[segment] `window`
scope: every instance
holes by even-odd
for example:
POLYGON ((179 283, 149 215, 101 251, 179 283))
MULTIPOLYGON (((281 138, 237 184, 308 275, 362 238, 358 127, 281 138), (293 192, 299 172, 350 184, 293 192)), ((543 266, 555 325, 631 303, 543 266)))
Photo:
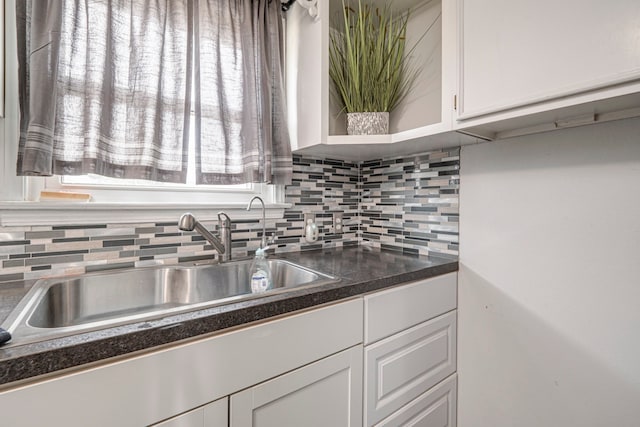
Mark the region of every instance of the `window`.
MULTIPOLYGON (((70 175, 47 178, 38 177, 16 178, 12 176, 15 170, 15 154, 9 145, 18 137, 18 118, 10 112, 5 123, 5 152, 3 180, 10 188, 23 187, 25 196, 22 200, 37 201, 41 190, 69 191, 91 193, 93 201, 90 206, 77 204, 76 211, 81 212, 75 219, 73 214, 60 219, 69 223, 80 220, 85 223, 87 212, 99 211, 98 204, 111 211, 123 205, 130 210, 132 206, 138 206, 136 213, 149 209, 150 214, 140 214, 140 220, 151 220, 156 221, 162 218, 173 218, 175 214, 164 212, 168 209, 162 206, 184 206, 175 209, 197 209, 215 213, 216 206, 232 209, 242 210, 253 195, 261 195, 267 204, 276 209, 283 209, 284 189, 283 185, 249 184, 216 186, 210 185, 195 186, 194 143, 190 140, 189 159, 189 168, 187 184, 173 184, 141 180, 124 180, 93 175, 76 176, 70 175)), ((12 33, 7 34, 8 68, 17 67, 15 62, 16 50, 15 9, 11 8, 7 12, 8 31, 12 33)), ((16 222, 34 225, 52 221, 43 214, 35 220, 15 216, 16 222)), ((14 89, 17 85, 18 77, 14 68, 7 72, 7 87, 14 89)), ((19 190, 8 191, 3 188, 1 200, 16 200, 19 190)), ((7 108, 18 110, 19 103, 13 93, 7 96, 7 108)), ((71 67, 73 81, 84 78, 83 70, 71 67)), ((110 222, 129 221, 132 217, 111 214, 110 222)), ((207 7, 218 7, 221 1, 211 1, 207 7)), ((75 94, 77 99, 84 97, 82 90, 75 94)), ((194 110, 192 105, 191 115, 192 129, 194 110)), ((104 221, 104 217, 96 217, 96 221, 104 221)), ((202 20, 204 13, 196 14, 202 20)), ((81 86, 71 85, 77 90, 81 86)), ((208 2, 199 2, 202 6, 208 2)), ((73 102, 73 96, 68 97, 73 102)), ((32 203, 28 209, 33 209, 32 203)), ((34 4, 41 4, 34 0, 34 4)), ((50 209, 40 207, 36 209, 50 209)))
MULTIPOLYGON (((194 156, 197 172, 196 181, 203 183, 290 182, 291 155, 284 117, 282 76, 279 4, 245 1, 227 4, 236 0, 203 0, 199 2, 173 2, 150 5, 139 1, 124 9, 108 1, 83 4, 87 9, 76 9, 63 2, 51 7, 53 12, 60 11, 62 20, 51 19, 47 4, 26 0, 18 12, 20 105, 22 124, 19 155, 19 175, 64 175, 63 179, 30 180, 30 196, 34 198, 34 189, 85 189, 93 193, 95 200, 109 202, 121 201, 189 200, 190 185, 159 184, 140 180, 146 179, 164 182, 183 182, 186 175, 183 141, 190 143, 190 180, 194 178, 194 156), (93 176, 73 177, 72 175, 91 173, 120 178, 137 178, 129 182, 93 176), (36 102, 29 94, 51 94, 36 102), (43 44, 52 34, 56 40, 43 44)), ((196 193, 224 192, 239 196, 264 192, 265 185, 197 187, 196 193)))
POLYGON ((234 221, 249 218, 255 219, 262 217, 258 209, 248 212, 244 209, 252 196, 260 195, 267 204, 267 218, 282 218, 284 207, 284 187, 280 185, 252 184, 237 186, 207 186, 175 185, 140 181, 131 186, 123 186, 124 181, 111 182, 100 177, 97 184, 94 177, 16 177, 17 140, 19 135, 18 76, 15 8, 8 8, 6 20, 6 61, 5 76, 6 82, 5 117, 0 119, 0 153, 0 227, 18 227, 97 224, 175 222, 184 211, 191 211, 202 221, 214 221, 218 210, 225 210, 234 221), (42 189, 84 192, 92 193, 93 203, 35 203, 42 189))

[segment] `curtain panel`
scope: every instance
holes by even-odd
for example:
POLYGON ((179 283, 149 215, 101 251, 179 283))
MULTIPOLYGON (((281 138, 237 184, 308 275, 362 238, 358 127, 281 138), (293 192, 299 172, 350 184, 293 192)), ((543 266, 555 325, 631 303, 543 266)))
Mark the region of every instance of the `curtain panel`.
POLYGON ((278 0, 201 0, 195 2, 195 86, 194 95, 196 118, 196 129, 197 181, 203 184, 232 184, 252 182, 290 183, 292 170, 292 158, 286 120, 283 68, 281 4, 278 0))
POLYGON ((77 175, 90 173, 119 178, 130 178, 183 183, 186 178, 187 151, 192 85, 191 2, 187 0, 160 2, 156 0, 121 0, 99 1, 67 0, 18 0, 16 6, 19 41, 20 133, 17 175, 77 175))
POLYGON ((261 0, 18 0, 16 4, 18 35, 20 130, 17 175, 74 175, 92 173, 111 177, 154 180, 165 182, 185 182, 189 137, 194 138, 196 150, 196 175, 198 184, 232 184, 252 182, 289 183, 291 178, 292 162, 286 123, 283 77, 282 24, 279 1, 261 0))

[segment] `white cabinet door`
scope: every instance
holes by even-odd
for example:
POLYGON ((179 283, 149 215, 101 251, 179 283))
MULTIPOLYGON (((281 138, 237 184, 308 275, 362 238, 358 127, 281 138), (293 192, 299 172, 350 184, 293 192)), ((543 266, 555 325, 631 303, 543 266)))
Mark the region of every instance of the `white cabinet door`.
POLYGON ((274 427, 293 426, 316 427, 338 427, 342 426, 357 427, 362 426, 362 346, 359 345, 231 396, 230 423, 231 427, 274 427))
POLYGON ((636 0, 617 0, 613 1, 591 0, 458 0, 460 23, 460 119, 467 119, 487 114, 605 88, 640 79, 640 40, 637 35, 640 24, 640 2, 636 0))
POLYGON ((370 426, 382 420, 456 371, 456 312, 454 311, 411 328, 371 345, 365 347, 364 366, 365 376, 364 389, 366 394, 364 407, 365 425, 370 426))

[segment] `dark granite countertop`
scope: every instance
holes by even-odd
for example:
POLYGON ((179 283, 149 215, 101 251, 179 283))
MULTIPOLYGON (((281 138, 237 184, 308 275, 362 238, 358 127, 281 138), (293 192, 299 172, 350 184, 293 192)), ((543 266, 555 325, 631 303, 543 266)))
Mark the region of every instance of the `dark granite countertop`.
MULTIPOLYGON (((128 324, 35 343, 0 348, 0 386, 66 369, 160 346, 288 313, 326 303, 337 301, 410 281, 428 278, 458 270, 458 261, 434 257, 416 257, 364 247, 352 247, 326 250, 281 254, 271 257, 286 259, 316 270, 341 278, 339 282, 298 289, 294 288, 286 292, 199 310, 168 316, 163 318, 128 324)), ((11 286, 0 287, 0 323, 4 320, 26 292, 24 283, 11 286)))

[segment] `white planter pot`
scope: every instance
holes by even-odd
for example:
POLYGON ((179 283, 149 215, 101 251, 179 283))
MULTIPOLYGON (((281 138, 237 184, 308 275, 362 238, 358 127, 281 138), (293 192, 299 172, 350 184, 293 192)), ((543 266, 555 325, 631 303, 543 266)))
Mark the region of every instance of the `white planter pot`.
POLYGON ((347 113, 347 135, 370 135, 387 134, 389 131, 389 112, 359 112, 357 113, 347 113))

